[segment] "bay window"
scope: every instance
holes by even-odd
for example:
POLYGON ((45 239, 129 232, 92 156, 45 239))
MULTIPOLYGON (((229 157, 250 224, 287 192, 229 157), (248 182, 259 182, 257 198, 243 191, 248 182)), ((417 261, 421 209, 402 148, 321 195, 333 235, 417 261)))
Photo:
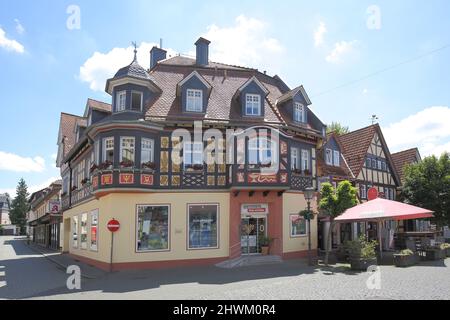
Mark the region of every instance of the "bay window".
POLYGON ((301 162, 302 160, 302 169, 303 171, 310 170, 310 154, 308 150, 302 150, 302 157, 301 162))
POLYGON ((154 140, 145 138, 142 138, 141 143, 141 164, 144 163, 153 162, 154 160, 154 140))
POLYGON ((166 205, 139 205, 137 208, 137 231, 136 249, 138 252, 149 251, 154 251, 169 250, 169 225, 170 207, 166 205))
POLYGON ((189 242, 188 247, 189 249, 210 248, 218 248, 218 205, 189 205, 188 210, 188 228, 189 242))
POLYGON ((203 110, 203 94, 202 90, 188 89, 187 90, 186 107, 186 111, 193 112, 202 112, 203 110))
POLYGON ((133 163, 134 163, 135 157, 135 138, 133 137, 121 137, 120 140, 120 162, 133 163))
POLYGON ((110 163, 114 163, 114 139, 113 137, 103 138, 103 162, 109 161, 110 163))
POLYGON ((291 168, 292 170, 296 170, 300 168, 300 162, 299 149, 295 148, 291 148, 291 168))
POLYGON ((245 108, 245 113, 246 115, 257 116, 261 115, 261 102, 260 95, 254 94, 246 94, 245 97, 245 103, 246 101, 245 108))
POLYGON ((184 144, 183 155, 183 160, 184 166, 185 168, 190 167, 194 165, 202 165, 203 163, 203 142, 185 142, 184 144))

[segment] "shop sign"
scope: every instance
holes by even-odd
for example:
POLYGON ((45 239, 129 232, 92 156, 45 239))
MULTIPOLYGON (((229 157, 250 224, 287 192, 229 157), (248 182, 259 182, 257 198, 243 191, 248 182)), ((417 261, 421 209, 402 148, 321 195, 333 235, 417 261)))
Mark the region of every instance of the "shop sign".
POLYGON ((60 210, 60 202, 58 201, 50 201, 49 204, 49 209, 50 213, 58 213, 60 210))
POLYGON ((267 203, 262 203, 260 204, 242 204, 241 210, 241 214, 247 216, 251 215, 264 214, 268 214, 269 212, 269 208, 267 203))

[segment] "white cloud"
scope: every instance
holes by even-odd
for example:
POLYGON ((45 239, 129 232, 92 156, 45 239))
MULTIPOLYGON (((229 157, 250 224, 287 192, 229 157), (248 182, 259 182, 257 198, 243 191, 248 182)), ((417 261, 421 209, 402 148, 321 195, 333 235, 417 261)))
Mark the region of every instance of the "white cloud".
POLYGON ((14 20, 16 24, 16 32, 21 35, 25 33, 25 29, 18 19, 14 19, 14 20))
MULTIPOLYGON (((116 72, 121 68, 130 64, 132 61, 134 55, 133 51, 134 47, 130 46, 125 48, 116 47, 106 53, 96 52, 89 58, 85 62, 80 68, 79 78, 83 81, 89 83, 91 89, 95 91, 102 91, 104 90, 107 79, 113 77, 116 72)), ((138 48, 138 52, 137 56, 139 64, 145 68, 149 68, 150 62, 150 53, 149 53, 153 46, 158 45, 155 43, 150 43, 142 42, 138 48)), ((170 49, 166 49, 168 52, 168 56, 172 56, 176 54, 174 50, 170 49)))
POLYGON ((368 89, 365 88, 365 90, 364 88, 362 93, 365 95, 368 93, 368 89))
POLYGON ((5 49, 9 51, 13 51, 19 53, 24 53, 24 46, 17 41, 12 39, 7 38, 6 35, 5 31, 1 28, 0 29, 0 47, 5 49))
POLYGON ((314 36, 314 41, 315 47, 320 47, 324 42, 324 37, 327 31, 327 30, 326 26, 324 22, 320 22, 318 27, 316 31, 315 29, 314 36))
POLYGON ((342 41, 335 43, 335 44, 334 48, 326 58, 326 62, 337 64, 342 62, 344 56, 347 56, 353 52, 354 52, 357 42, 358 41, 355 40, 351 41, 342 41))
MULTIPOLYGON (((59 177, 52 177, 43 181, 43 182, 31 185, 28 185, 28 192, 30 195, 34 192, 38 191, 47 187, 52 183, 56 181, 62 179, 59 177)), ((6 188, 0 189, 0 194, 5 192, 9 194, 12 198, 14 198, 16 194, 16 189, 15 187, 13 188, 6 188)))
POLYGON ((433 155, 440 156, 442 152, 446 151, 450 152, 450 127, 447 122, 450 118, 450 108, 446 106, 435 106, 427 108, 400 121, 383 128, 383 133, 389 146, 391 152, 396 152, 410 148, 418 147, 422 156, 426 156, 433 155))
POLYGON ((281 53, 284 52, 284 48, 277 39, 267 36, 268 32, 268 25, 264 22, 260 20, 241 15, 236 18, 233 26, 225 27, 220 27, 214 24, 207 27, 207 32, 202 36, 211 41, 210 50, 210 60, 235 65, 246 66, 255 68, 262 67, 266 70, 274 72, 278 71, 279 62, 282 61, 281 53))
POLYGON ((12 171, 17 172, 41 172, 45 170, 45 161, 42 157, 38 156, 33 158, 29 157, 22 157, 18 155, 1 151, 0 152, 0 170, 12 171))

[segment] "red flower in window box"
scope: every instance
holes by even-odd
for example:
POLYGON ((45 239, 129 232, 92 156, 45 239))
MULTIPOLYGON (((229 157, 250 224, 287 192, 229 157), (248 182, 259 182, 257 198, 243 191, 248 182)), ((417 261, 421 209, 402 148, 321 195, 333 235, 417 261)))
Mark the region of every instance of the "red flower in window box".
POLYGON ((112 166, 112 162, 107 160, 108 161, 106 161, 102 163, 98 166, 98 169, 102 170, 106 170, 111 168, 112 166))
POLYGON ((141 165, 142 169, 148 169, 155 170, 156 168, 156 164, 153 162, 149 161, 149 162, 142 163, 141 165))
POLYGON ((134 166, 134 162, 129 160, 124 161, 120 162, 121 169, 122 168, 130 168, 134 166))

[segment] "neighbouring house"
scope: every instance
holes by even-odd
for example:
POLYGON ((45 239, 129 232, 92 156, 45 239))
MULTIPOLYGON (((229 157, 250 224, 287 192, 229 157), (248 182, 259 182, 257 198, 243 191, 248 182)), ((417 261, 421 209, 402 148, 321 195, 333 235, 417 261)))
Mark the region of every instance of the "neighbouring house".
POLYGON ((11 221, 9 216, 10 208, 10 199, 9 195, 6 193, 4 194, 0 194, 0 235, 17 235, 19 231, 17 227, 16 226, 11 224, 11 221))
MULTIPOLYGON (((317 148, 325 137, 326 127, 310 108, 311 102, 303 86, 291 89, 277 76, 272 76, 254 69, 209 61, 209 40, 201 38, 196 42, 196 58, 180 56, 167 58, 165 49, 154 47, 150 53, 150 71, 141 67, 135 56, 130 65, 122 68, 106 83, 105 90, 111 97, 111 104, 89 99, 82 117, 62 113, 60 119, 57 166, 61 168, 64 229, 63 250, 80 259, 104 269, 110 268, 110 258, 114 269, 159 267, 172 265, 211 264, 245 255, 260 253, 263 236, 271 239, 270 254, 287 258, 307 256, 308 244, 306 221, 297 214, 307 206, 303 191, 307 188, 317 188, 317 148), (111 258, 111 234, 106 227, 111 218, 120 222, 120 229, 114 234, 114 249, 111 258)), ((317 218, 311 224, 313 252, 317 247, 317 218)), ((316 199, 311 206, 316 209, 316 199)))
POLYGON ((62 220, 61 203, 61 199, 60 194, 62 181, 59 180, 52 183, 48 187, 33 193, 29 198, 30 209, 27 214, 27 233, 32 241, 38 245, 56 250, 60 250, 60 233, 62 220))
MULTIPOLYGON (((358 197, 361 202, 367 201, 369 188, 376 188, 380 197, 393 200, 396 198, 396 191, 400 186, 401 182, 388 147, 378 124, 374 124, 342 135, 338 135, 334 133, 327 135, 327 139, 319 149, 318 161, 320 174, 319 183, 330 182, 335 185, 343 180, 349 180, 357 189, 358 197)), ((377 239, 377 223, 348 223, 337 225, 332 241, 334 246, 356 238, 361 234, 365 234, 371 239, 377 239)), ((393 245, 393 236, 398 224, 393 221, 387 221, 382 229, 386 247, 393 245)), ((323 240, 329 227, 328 219, 321 219, 320 228, 320 234, 323 240)))
MULTIPOLYGON (((410 148, 412 149, 405 150, 391 154, 396 170, 401 182, 401 184, 398 190, 397 194, 401 194, 400 193, 405 180, 404 172, 407 165, 419 163, 422 159, 418 148, 410 148)), ((408 232, 421 231, 426 231, 430 230, 430 220, 418 219, 416 220, 410 220, 404 221, 404 223, 400 225, 400 231, 408 232)))

